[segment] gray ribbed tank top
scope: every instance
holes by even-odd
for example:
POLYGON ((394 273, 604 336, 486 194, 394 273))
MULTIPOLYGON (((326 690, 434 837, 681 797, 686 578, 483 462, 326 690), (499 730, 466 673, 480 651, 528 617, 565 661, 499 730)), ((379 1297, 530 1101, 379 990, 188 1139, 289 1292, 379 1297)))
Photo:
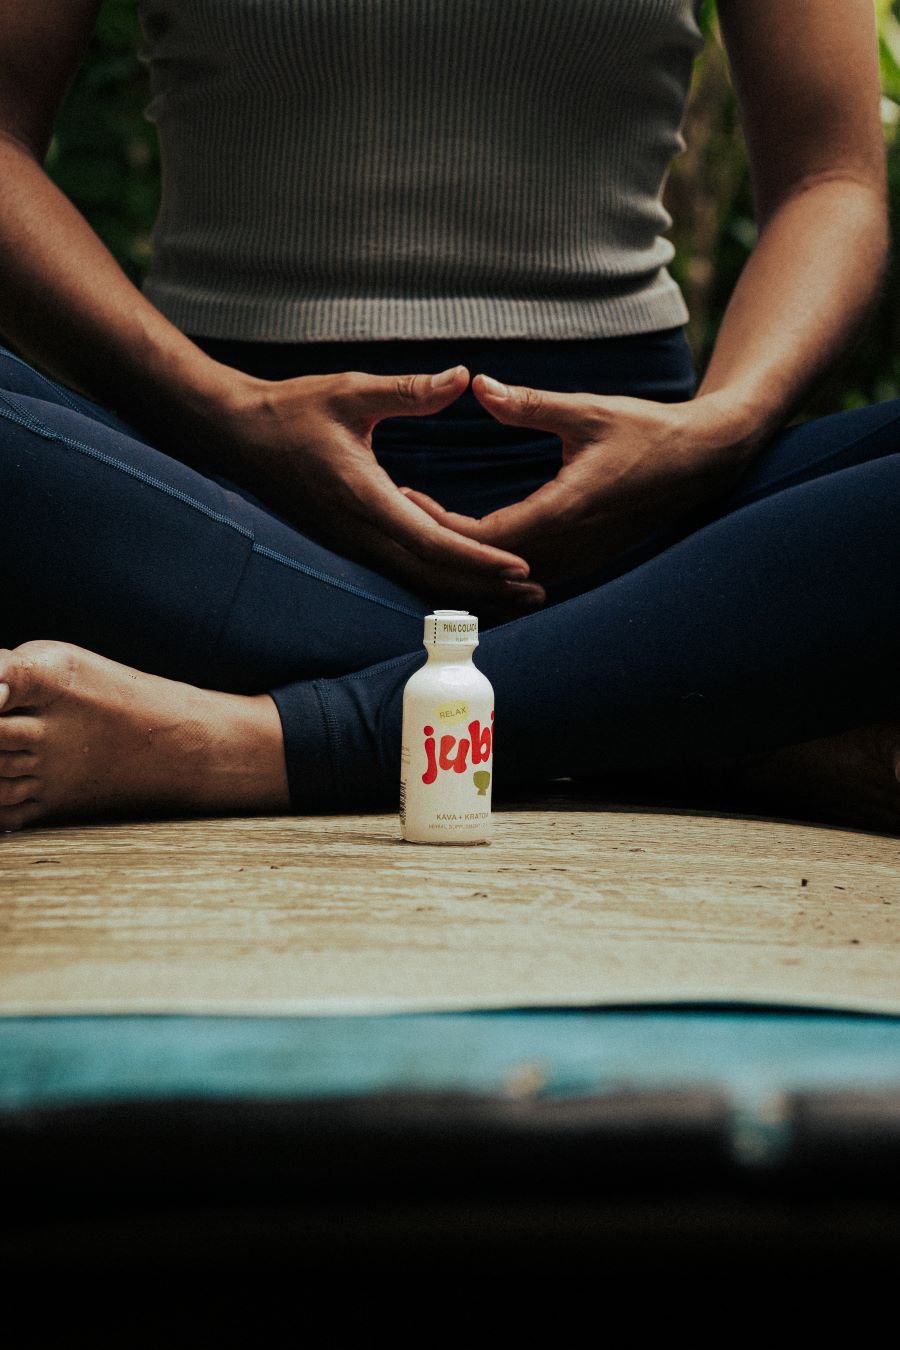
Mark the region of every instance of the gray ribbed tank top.
POLYGON ((684 323, 688 314, 680 290, 666 270, 675 250, 662 235, 672 222, 659 200, 670 162, 685 145, 680 132, 694 59, 704 43, 697 24, 699 0, 139 0, 153 94, 147 115, 159 126, 163 164, 163 195, 146 295, 182 329, 201 336, 277 341, 460 337, 584 338, 648 331, 684 323))

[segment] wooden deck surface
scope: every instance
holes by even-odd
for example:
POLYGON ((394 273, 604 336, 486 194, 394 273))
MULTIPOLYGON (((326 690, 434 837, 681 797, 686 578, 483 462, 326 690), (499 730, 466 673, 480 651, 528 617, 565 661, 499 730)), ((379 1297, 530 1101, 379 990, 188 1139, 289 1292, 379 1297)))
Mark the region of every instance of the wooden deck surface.
POLYGON ((276 818, 141 823, 38 830, 0 838, 0 1014, 114 1012, 300 1013, 639 1002, 744 1001, 900 1012, 900 838, 759 819, 565 803, 558 808, 497 813, 490 847, 422 848, 398 842, 396 817, 276 818))

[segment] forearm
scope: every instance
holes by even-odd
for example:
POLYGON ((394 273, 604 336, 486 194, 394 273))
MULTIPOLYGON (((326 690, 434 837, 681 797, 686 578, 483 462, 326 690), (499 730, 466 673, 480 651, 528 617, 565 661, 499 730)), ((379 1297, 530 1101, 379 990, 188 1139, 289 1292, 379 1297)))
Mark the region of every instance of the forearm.
POLYGON ((30 152, 13 139, 0 135, 0 179, 4 184, 0 205, 0 330, 22 353, 50 372, 171 443, 177 440, 179 457, 198 468, 227 468, 228 446, 212 445, 217 416, 237 395, 241 377, 211 359, 173 325, 132 284, 77 210, 49 179, 30 152))
POLYGON ((874 186, 840 177, 822 178, 785 199, 769 216, 731 298, 697 396, 719 405, 739 444, 744 445, 748 455, 791 418, 819 379, 853 342, 876 300, 888 257, 888 227, 884 198, 874 186))

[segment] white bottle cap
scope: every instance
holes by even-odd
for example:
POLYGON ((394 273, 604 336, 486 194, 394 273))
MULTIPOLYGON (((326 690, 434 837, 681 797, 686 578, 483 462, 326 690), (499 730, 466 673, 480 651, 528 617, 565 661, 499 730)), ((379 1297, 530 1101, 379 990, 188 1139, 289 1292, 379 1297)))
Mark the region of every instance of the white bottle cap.
POLYGON ((427 616, 424 621, 424 645, 428 647, 439 645, 456 645, 475 648, 478 644, 478 618, 465 611, 444 609, 427 616))

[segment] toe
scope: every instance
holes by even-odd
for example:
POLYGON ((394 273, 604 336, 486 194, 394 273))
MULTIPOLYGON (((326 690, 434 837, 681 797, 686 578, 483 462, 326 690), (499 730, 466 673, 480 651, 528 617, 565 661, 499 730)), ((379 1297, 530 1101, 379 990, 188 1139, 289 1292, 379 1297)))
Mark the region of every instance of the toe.
POLYGON ((40 780, 33 776, 28 776, 11 779, 0 779, 0 807, 9 807, 18 806, 34 797, 40 789, 40 780))
POLYGON ((6 752, 0 751, 0 779, 14 779, 34 774, 38 762, 35 754, 30 751, 6 752))
POLYGON ((9 714, 0 716, 0 753, 35 751, 42 741, 43 735, 43 723, 39 718, 31 716, 9 714))
POLYGON ((18 708, 46 707, 70 687, 74 678, 78 662, 79 650, 68 644, 48 641, 31 641, 11 650, 0 651, 0 712, 8 712, 18 708))
POLYGON ((10 832, 19 830, 39 819, 43 813, 43 808, 39 803, 31 801, 18 806, 8 807, 0 807, 0 832, 10 832))

